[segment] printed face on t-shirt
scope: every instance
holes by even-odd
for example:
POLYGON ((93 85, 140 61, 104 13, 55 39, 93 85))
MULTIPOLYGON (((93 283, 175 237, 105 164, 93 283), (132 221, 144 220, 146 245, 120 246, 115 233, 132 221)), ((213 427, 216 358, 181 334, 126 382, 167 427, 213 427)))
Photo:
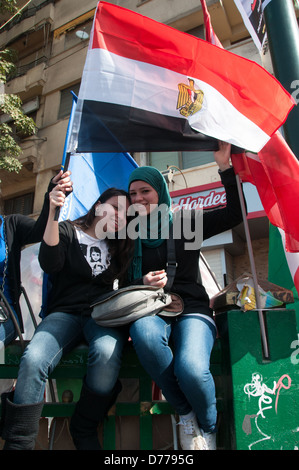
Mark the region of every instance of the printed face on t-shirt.
POLYGON ((77 235, 81 250, 86 260, 90 266, 92 270, 92 275, 96 276, 100 274, 107 269, 110 263, 110 256, 108 246, 105 240, 99 240, 92 237, 86 234, 82 230, 77 230, 77 235))

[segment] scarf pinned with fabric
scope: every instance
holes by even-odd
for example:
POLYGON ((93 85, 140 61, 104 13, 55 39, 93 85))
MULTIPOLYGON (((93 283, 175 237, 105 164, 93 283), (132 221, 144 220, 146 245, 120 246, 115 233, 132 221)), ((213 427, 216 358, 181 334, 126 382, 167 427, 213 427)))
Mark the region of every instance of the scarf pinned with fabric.
POLYGON ((140 237, 135 240, 135 252, 129 275, 131 280, 137 279, 142 277, 142 244, 148 247, 157 247, 162 244, 169 233, 169 227, 172 223, 171 199, 166 181, 160 171, 153 167, 147 166, 143 166, 135 169, 131 174, 129 178, 129 189, 132 182, 135 181, 144 181, 154 188, 158 194, 158 207, 153 210, 149 216, 140 217, 139 231, 140 237), (153 233, 155 236, 153 239, 153 233))

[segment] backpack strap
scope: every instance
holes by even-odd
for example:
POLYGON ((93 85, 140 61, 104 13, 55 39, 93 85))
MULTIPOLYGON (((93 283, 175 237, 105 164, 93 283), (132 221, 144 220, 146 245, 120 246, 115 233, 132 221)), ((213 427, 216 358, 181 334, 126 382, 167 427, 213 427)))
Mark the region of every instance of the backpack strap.
POLYGON ((166 291, 170 291, 171 287, 172 287, 176 272, 177 264, 176 259, 175 246, 175 242, 173 238, 173 225, 171 224, 169 231, 169 237, 167 240, 167 275, 168 279, 166 285, 164 289, 166 291))

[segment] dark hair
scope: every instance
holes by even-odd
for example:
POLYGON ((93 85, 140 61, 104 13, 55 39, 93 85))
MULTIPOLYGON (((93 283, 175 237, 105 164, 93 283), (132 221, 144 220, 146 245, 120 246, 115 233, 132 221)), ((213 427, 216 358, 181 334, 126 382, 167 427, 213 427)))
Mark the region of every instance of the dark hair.
MULTIPOLYGON (((111 259, 109 267, 101 276, 101 281, 110 284, 117 278, 121 286, 127 278, 128 269, 132 259, 134 248, 134 241, 127 237, 123 239, 119 239, 116 232, 115 239, 107 238, 107 242, 111 259)), ((83 231, 89 228, 93 223, 95 216, 95 208, 98 202, 104 203, 111 198, 115 196, 125 196, 130 204, 131 202, 129 194, 123 190, 115 188, 110 188, 103 192, 87 213, 79 218, 71 222, 74 226, 81 228, 83 231)))

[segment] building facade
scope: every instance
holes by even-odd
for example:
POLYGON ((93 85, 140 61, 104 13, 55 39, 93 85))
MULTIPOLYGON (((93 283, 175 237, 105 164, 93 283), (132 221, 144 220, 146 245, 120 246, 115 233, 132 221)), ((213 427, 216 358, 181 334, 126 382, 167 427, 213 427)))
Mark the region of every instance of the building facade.
MULTIPOLYGON (((0 171, 1 187, 1 213, 21 212, 36 217, 40 210, 49 180, 60 168, 72 99, 70 91, 78 92, 88 46, 90 32, 97 0, 34 0, 30 1, 19 1, 20 14, 3 22, 0 31, 0 48, 8 47, 18 51, 17 73, 7 81, 5 93, 18 94, 22 99, 24 111, 34 119, 37 127, 36 135, 28 137, 16 136, 22 148, 21 160, 23 167, 19 174, 0 171)), ((167 178, 174 205, 179 206, 195 204, 199 197, 204 200, 207 208, 215 207, 215 200, 221 200, 221 184, 212 153, 183 152, 153 153, 132 154, 139 165, 153 165, 163 172, 167 178)), ((268 53, 261 55, 252 40, 233 0, 206 0, 215 32, 225 48, 234 53, 260 63, 271 72, 271 63, 268 53)), ((180 0, 118 0, 110 2, 132 10, 200 38, 204 38, 203 14, 199 0, 184 2, 180 0)), ((250 269, 244 230, 241 225, 236 229, 209 240, 203 246, 203 252, 222 287, 250 269)), ((258 276, 267 279, 268 252, 268 221, 262 208, 255 188, 248 184, 244 187, 249 211, 248 218, 258 276)), ((0 119, 8 119, 3 114, 0 119)))

